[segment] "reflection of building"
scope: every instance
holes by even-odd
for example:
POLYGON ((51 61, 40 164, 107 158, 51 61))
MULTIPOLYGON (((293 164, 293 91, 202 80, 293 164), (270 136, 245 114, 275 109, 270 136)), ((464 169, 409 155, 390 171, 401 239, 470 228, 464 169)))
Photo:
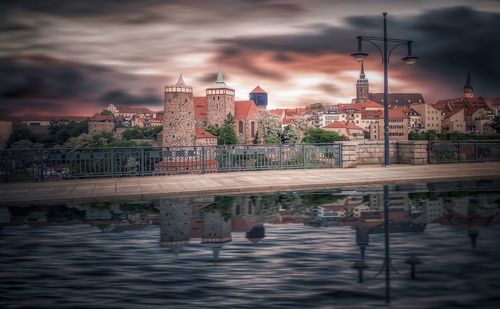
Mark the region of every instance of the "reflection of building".
MULTIPOLYGON (((389 197, 389 208, 392 212, 394 210, 399 210, 403 211, 405 210, 409 210, 409 194, 402 192, 390 192, 389 197)), ((371 210, 383 211, 384 207, 384 198, 383 194, 369 194, 369 206, 371 210)))
POLYGON ((203 223, 203 230, 201 242, 212 249, 213 257, 215 261, 218 259, 220 250, 224 244, 232 240, 231 235, 231 218, 224 218, 222 214, 218 211, 214 212, 204 212, 203 215, 204 222, 203 223))
POLYGON ((160 245, 171 248, 174 252, 177 255, 181 248, 189 243, 189 237, 191 229, 191 219, 192 213, 191 208, 191 204, 188 199, 165 199, 160 201, 160 245))

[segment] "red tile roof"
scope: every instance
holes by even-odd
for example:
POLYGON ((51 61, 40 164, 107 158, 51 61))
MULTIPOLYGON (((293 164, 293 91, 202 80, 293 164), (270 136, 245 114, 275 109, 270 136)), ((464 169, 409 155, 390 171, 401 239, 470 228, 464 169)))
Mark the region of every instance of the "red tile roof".
POLYGON ((116 106, 116 110, 117 109, 119 113, 126 113, 135 114, 133 113, 142 114, 151 114, 156 113, 144 107, 136 107, 120 106, 116 106))
POLYGON ((389 109, 389 119, 392 118, 408 118, 407 114, 402 110, 400 109, 389 109))
MULTIPOLYGON (((418 93, 389 93, 388 96, 388 105, 408 105, 418 103, 425 103, 425 101, 422 94, 418 93)), ((381 103, 383 102, 384 94, 382 93, 370 93, 369 96, 370 100, 381 103)))
POLYGON ((259 112, 253 100, 246 100, 244 101, 235 101, 235 120, 239 120, 247 118, 251 118, 251 117, 259 112))
POLYGON ((253 88, 255 89, 250 92, 252 93, 267 93, 267 92, 263 90, 260 86, 255 87, 257 88, 253 88))
POLYGON ((379 110, 366 110, 361 113, 361 118, 364 119, 379 119, 383 118, 383 111, 379 110))
POLYGON ((343 129, 341 128, 348 129, 356 129, 363 130, 363 129, 351 122, 337 121, 335 121, 323 127, 324 128, 328 128, 343 129))
POLYGON ((195 130, 195 134, 196 138, 215 138, 217 137, 208 132, 200 128, 196 127, 195 130))
POLYGON ((194 108, 195 116, 195 120, 200 121, 206 121, 207 119, 207 100, 206 96, 201 96, 203 97, 193 97, 194 108))

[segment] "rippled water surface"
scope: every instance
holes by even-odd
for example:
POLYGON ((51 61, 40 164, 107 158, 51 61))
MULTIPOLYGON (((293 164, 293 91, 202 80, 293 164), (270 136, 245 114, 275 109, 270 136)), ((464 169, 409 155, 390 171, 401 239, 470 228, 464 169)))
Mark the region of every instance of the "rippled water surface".
MULTIPOLYGON (((165 307, 174 308, 222 307, 283 308, 297 307, 348 308, 385 307, 386 295, 384 260, 383 199, 380 188, 349 190, 331 190, 246 196, 97 203, 20 207, 0 207, 0 263, 1 267, 0 304, 2 308, 28 307, 33 308, 70 308, 75 307, 110 308, 165 307), (367 267, 363 272, 363 282, 359 283, 359 272, 351 266, 363 261, 367 267)), ((497 308, 500 301, 500 236, 499 195, 497 184, 455 184, 423 185, 407 188, 391 188, 389 204, 390 214, 390 284, 391 308, 497 308), (410 265, 406 260, 412 256, 423 263, 416 265, 415 278, 411 278, 410 265)))

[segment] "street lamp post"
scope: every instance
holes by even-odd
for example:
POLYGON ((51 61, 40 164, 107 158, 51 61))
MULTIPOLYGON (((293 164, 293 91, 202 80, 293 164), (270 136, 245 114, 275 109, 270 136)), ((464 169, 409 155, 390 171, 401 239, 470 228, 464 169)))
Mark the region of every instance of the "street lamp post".
POLYGON ((407 40, 387 38, 387 14, 385 11, 383 14, 384 19, 383 20, 384 36, 382 37, 358 36, 358 51, 350 55, 357 61, 362 62, 368 55, 368 53, 362 51, 362 42, 365 41, 370 43, 375 46, 381 55, 384 68, 384 136, 384 166, 389 166, 389 134, 388 89, 388 65, 390 56, 395 48, 406 45, 408 49, 408 55, 400 60, 409 65, 414 65, 418 58, 411 54, 411 49, 413 41, 407 40), (376 42, 383 42, 382 49, 376 42), (394 43, 388 51, 388 43, 394 43))

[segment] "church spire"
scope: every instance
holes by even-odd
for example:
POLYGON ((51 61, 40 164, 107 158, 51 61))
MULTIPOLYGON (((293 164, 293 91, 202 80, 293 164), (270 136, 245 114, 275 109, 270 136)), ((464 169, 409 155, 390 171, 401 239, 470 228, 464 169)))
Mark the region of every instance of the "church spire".
POLYGON ((360 79, 365 79, 364 66, 364 61, 361 61, 361 66, 360 79))
POLYGON ((184 81, 182 76, 182 72, 179 76, 178 80, 176 84, 177 87, 187 87, 187 86, 184 81))
POLYGON ((471 81, 470 73, 467 73, 467 76, 466 81, 464 87, 464 97, 467 98, 472 98, 474 97, 474 93, 471 81))
POLYGON ((361 68, 359 78, 357 81, 356 86, 356 99, 358 102, 368 100, 369 98, 369 85, 368 81, 365 76, 364 67, 364 63, 362 60, 361 64, 361 68))

